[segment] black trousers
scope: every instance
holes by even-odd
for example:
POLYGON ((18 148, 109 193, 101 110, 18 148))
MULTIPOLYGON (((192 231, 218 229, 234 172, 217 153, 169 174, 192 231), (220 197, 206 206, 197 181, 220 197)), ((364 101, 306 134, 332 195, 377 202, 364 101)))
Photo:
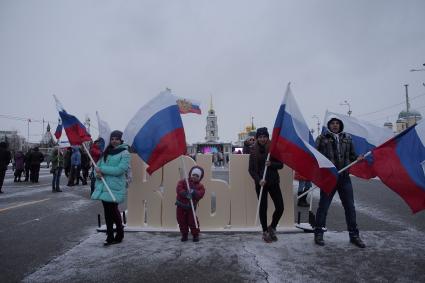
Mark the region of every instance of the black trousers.
POLYGON ((6 170, 0 170, 0 190, 1 192, 5 176, 6 170))
POLYGON ((38 182, 39 180, 39 174, 40 168, 40 164, 31 164, 30 169, 31 170, 30 177, 30 181, 33 182, 38 182))
POLYGON ((114 235, 113 226, 114 222, 116 226, 117 235, 114 240, 121 240, 124 236, 124 231, 120 212, 118 208, 118 204, 110 202, 102 201, 102 202, 104 209, 105 221, 107 229, 107 241, 111 243, 114 239, 114 235))
MULTIPOLYGON (((280 188, 279 184, 266 184, 263 189, 260 205, 259 212, 259 216, 261 225, 263 231, 267 231, 267 218, 268 196, 269 193, 275 206, 275 210, 272 216, 272 221, 270 226, 275 229, 276 229, 278 223, 283 214, 284 208, 283 199, 280 188)), ((261 187, 256 185, 257 200, 259 197, 261 187)))
POLYGON ((25 166, 25 181, 28 181, 30 176, 30 167, 29 166, 25 166))

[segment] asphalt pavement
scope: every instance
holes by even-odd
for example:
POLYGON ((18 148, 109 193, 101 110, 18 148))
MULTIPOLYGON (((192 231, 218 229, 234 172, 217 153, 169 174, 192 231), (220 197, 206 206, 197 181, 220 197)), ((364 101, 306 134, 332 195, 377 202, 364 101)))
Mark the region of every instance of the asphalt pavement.
MULTIPOLYGON (((38 247, 55 240, 59 243, 67 243, 54 249, 50 254, 36 264, 23 260, 28 267, 18 280, 7 277, 8 271, 0 268, 0 282, 105 282, 289 282, 425 282, 425 273, 422 268, 425 264, 425 247, 423 240, 425 233, 425 212, 413 215, 401 199, 391 191, 383 186, 379 180, 364 181, 353 177, 358 222, 362 237, 368 246, 363 250, 349 243, 348 235, 345 229, 344 213, 337 195, 331 206, 328 216, 328 230, 325 234, 326 245, 322 247, 313 244, 313 235, 309 233, 278 233, 278 241, 268 245, 261 240, 261 233, 239 233, 233 232, 211 233, 202 233, 200 243, 190 242, 181 243, 179 233, 139 232, 126 232, 124 241, 120 244, 104 247, 105 234, 96 232, 92 215, 100 208, 94 203, 86 203, 85 187, 81 187, 75 191, 65 188, 64 196, 76 207, 79 202, 83 212, 79 217, 79 209, 74 210, 71 217, 76 217, 80 223, 86 218, 92 219, 84 224, 81 232, 73 234, 73 241, 66 235, 67 231, 78 230, 63 218, 51 223, 49 232, 54 236, 57 230, 63 238, 54 237, 34 242, 38 247)), ((33 221, 30 226, 22 225, 18 232, 32 238, 42 221, 33 221)), ((13 244, 13 239, 7 237, 8 232, 3 229, 0 233, 0 241, 3 247, 13 244)), ((30 243, 24 242, 22 247, 15 247, 18 252, 28 248, 27 256, 34 256, 30 243)), ((25 207, 35 212, 43 203, 39 203, 25 207)), ((2 228, 7 218, 4 214, 0 214, 0 223, 2 228)), ((314 194, 314 207, 317 208, 318 194, 317 190, 314 194)), ((302 208, 302 218, 306 220, 307 210, 302 208)), ((47 190, 49 186, 33 188, 33 190, 47 190)), ((0 196, 0 204, 10 196, 0 196)), ((8 258, 13 258, 13 253, 8 249, 8 258)), ((2 255, 2 261, 7 261, 6 257, 2 255)))

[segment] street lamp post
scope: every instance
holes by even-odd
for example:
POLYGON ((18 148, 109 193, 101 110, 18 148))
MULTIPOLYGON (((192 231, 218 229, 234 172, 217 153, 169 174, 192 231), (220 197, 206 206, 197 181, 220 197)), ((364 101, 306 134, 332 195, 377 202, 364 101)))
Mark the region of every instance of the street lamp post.
POLYGON ((27 144, 29 144, 29 126, 31 121, 32 120, 28 118, 27 121, 27 144))
POLYGON ((348 113, 347 111, 348 116, 351 116, 352 113, 350 104, 347 100, 343 100, 345 101, 339 104, 342 106, 343 105, 347 105, 348 107, 348 113))

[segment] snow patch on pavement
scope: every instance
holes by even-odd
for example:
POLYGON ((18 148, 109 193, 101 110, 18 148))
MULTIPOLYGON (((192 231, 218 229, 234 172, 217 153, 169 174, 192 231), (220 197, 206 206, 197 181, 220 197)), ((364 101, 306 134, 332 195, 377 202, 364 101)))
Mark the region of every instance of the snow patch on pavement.
POLYGON ((322 247, 313 244, 313 234, 278 234, 279 240, 271 244, 264 243, 261 239, 261 234, 225 233, 213 233, 203 234, 199 243, 187 242, 182 244, 178 233, 171 234, 151 233, 127 233, 123 243, 107 247, 102 246, 105 235, 101 233, 92 234, 88 239, 24 279, 24 282, 65 282, 78 281, 141 282, 189 281, 224 282, 362 282, 378 281, 425 282, 425 275, 421 269, 425 264, 425 247, 421 244, 424 234, 419 232, 399 231, 390 233, 384 232, 362 232, 368 248, 360 249, 349 243, 348 236, 345 232, 325 232, 326 246, 322 247))

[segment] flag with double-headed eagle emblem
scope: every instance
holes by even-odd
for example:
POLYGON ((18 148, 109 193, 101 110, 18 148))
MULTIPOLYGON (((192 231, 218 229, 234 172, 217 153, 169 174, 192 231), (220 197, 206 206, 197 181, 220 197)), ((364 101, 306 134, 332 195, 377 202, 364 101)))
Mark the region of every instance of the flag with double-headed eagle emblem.
POLYGON ((180 115, 181 114, 186 114, 190 113, 201 114, 200 103, 197 101, 191 99, 179 98, 176 101, 179 108, 180 115))

